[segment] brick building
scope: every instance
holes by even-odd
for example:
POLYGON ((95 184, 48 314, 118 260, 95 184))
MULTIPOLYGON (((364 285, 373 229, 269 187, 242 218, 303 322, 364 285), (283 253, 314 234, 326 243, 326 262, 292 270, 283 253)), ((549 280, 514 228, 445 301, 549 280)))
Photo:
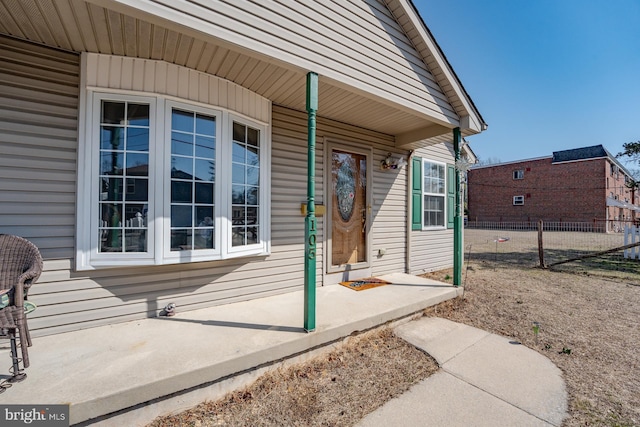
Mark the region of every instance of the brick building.
POLYGON ((615 230, 622 226, 625 221, 635 221, 640 218, 640 209, 635 188, 630 188, 633 181, 629 171, 601 145, 553 152, 552 156, 485 166, 473 167, 468 174, 468 218, 471 223, 476 221, 531 222, 542 221, 587 222, 598 224, 608 231, 615 230))

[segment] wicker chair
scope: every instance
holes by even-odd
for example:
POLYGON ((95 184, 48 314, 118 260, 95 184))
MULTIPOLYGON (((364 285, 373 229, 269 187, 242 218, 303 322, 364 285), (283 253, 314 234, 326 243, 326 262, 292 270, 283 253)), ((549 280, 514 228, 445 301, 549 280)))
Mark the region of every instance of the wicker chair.
MULTIPOLYGON (((23 380, 27 376, 19 366, 20 359, 17 352, 16 336, 20 339, 20 345, 22 356, 22 361, 25 369, 29 366, 27 347, 32 346, 25 311, 25 306, 34 306, 27 301, 27 295, 30 287, 39 277, 42 271, 43 261, 38 248, 32 243, 18 236, 0 234, 0 291, 3 295, 3 303, 0 303, 0 332, 10 339, 12 364, 12 375, 7 381, 11 383, 23 380)), ((5 391, 1 387, 0 392, 5 391)))

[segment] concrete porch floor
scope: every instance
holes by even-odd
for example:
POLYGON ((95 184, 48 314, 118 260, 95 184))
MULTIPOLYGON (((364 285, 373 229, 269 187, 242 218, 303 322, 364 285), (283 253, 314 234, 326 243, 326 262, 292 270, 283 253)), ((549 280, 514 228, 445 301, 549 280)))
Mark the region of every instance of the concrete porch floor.
MULTIPOLYGON (((71 425, 144 425, 158 416, 188 408, 208 399, 214 399, 255 379, 275 363, 294 357, 304 358, 307 351, 325 346, 352 334, 406 317, 461 293, 462 289, 439 282, 405 274, 391 274, 379 277, 393 284, 357 292, 339 285, 317 288, 316 330, 310 334, 303 330, 303 291, 299 291, 243 302, 186 312, 177 307, 177 315, 169 318, 153 318, 44 337, 35 338, 29 352, 31 362, 26 380, 13 386, 0 395, 0 404, 69 404, 71 425)), ((7 341, 3 340, 0 358, 10 365, 7 341)))

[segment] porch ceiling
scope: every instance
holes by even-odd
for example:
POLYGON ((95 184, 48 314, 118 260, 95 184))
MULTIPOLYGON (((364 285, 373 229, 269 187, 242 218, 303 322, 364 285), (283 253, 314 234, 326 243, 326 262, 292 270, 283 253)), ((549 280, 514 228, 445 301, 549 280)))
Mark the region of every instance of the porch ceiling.
MULTIPOLYGON (((306 71, 238 47, 207 35, 185 28, 181 31, 166 28, 144 16, 131 16, 101 7, 83 0, 0 0, 0 33, 53 47, 76 52, 92 52, 165 61, 215 75, 243 86, 271 100, 275 104, 305 112, 306 71)), ((391 135, 403 135, 397 142, 405 148, 414 148, 416 143, 410 135, 423 135, 433 143, 450 138, 450 130, 430 122, 424 118, 364 96, 321 76, 319 84, 319 116, 391 135), (433 135, 434 131, 442 132, 444 135, 433 135)))

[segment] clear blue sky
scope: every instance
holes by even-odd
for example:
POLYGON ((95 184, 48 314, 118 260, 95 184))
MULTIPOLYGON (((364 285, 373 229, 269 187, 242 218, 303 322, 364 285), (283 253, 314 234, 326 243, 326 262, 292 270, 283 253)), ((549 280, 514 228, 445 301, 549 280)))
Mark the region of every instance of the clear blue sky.
MULTIPOLYGON (((412 0, 488 125, 487 131, 467 139, 481 160, 498 159, 503 162, 551 155, 553 151, 602 144, 614 155, 621 151, 623 142, 640 141, 640 0, 412 0)), ((634 164, 626 164, 631 169, 639 169, 634 164)))

